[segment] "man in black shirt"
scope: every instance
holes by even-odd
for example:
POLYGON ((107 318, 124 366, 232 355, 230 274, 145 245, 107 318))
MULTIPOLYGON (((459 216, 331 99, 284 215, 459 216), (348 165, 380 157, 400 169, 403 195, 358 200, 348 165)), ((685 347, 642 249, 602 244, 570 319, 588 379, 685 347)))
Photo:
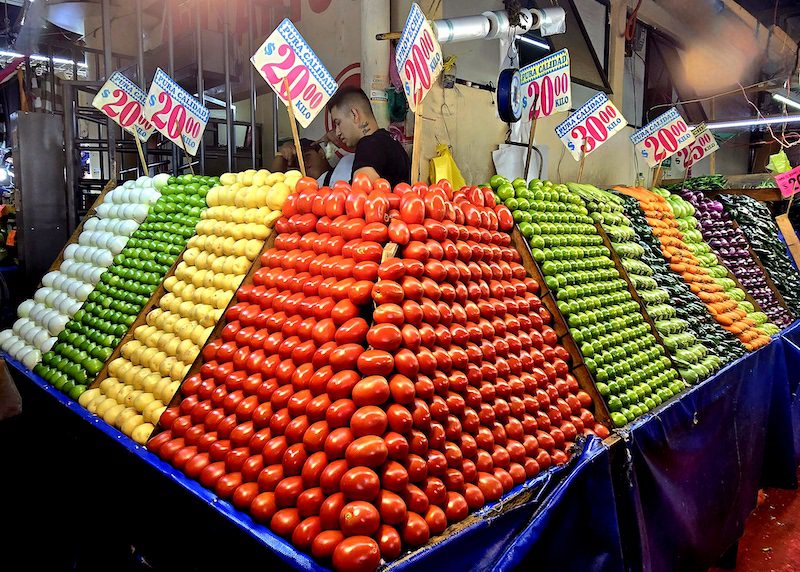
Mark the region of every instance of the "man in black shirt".
POLYGON ((365 175, 373 182, 380 177, 388 180, 392 187, 401 182, 410 182, 410 159, 401 144, 392 138, 388 131, 379 128, 366 94, 358 87, 345 87, 338 91, 327 104, 335 127, 336 135, 348 146, 355 149, 352 177, 361 174, 365 175))

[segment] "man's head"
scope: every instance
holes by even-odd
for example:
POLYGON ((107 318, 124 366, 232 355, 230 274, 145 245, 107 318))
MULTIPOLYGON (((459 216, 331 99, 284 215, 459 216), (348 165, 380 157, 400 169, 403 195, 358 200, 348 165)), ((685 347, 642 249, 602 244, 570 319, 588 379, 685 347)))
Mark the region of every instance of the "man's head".
POLYGON ((327 105, 335 128, 336 134, 347 146, 354 148, 360 139, 376 131, 378 127, 368 97, 359 87, 344 87, 334 94, 327 105))
POLYGON ((325 156, 324 152, 318 144, 306 138, 301 138, 300 142, 306 173, 310 177, 317 179, 324 173, 330 170, 330 165, 325 156))

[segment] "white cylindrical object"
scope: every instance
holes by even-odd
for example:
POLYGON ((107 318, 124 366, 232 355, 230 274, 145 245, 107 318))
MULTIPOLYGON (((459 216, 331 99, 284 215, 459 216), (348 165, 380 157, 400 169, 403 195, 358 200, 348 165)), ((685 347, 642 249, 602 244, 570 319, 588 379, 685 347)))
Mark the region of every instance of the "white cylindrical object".
POLYGON ((486 38, 490 31, 490 23, 488 18, 484 15, 469 16, 436 20, 432 23, 434 32, 437 36, 437 40, 441 43, 450 43, 473 40, 482 39, 486 38))
POLYGON ((390 47, 388 42, 377 40, 375 36, 375 30, 390 30, 390 0, 361 0, 361 87, 369 98, 376 119, 379 127, 384 128, 389 125, 389 117, 388 98, 386 92, 389 82, 390 47))

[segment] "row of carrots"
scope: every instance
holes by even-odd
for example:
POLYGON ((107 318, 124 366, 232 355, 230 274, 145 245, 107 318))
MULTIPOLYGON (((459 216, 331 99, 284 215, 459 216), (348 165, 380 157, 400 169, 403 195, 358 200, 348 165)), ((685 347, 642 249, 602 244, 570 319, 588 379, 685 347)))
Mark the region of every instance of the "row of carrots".
POLYGON ((684 241, 674 214, 668 203, 663 197, 643 188, 625 187, 616 187, 614 189, 637 199, 655 236, 660 240, 662 252, 674 272, 678 273, 705 305, 716 321, 739 339, 748 350, 752 351, 769 343, 771 338, 759 330, 756 323, 739 304, 736 300, 728 295, 722 285, 718 284, 697 259, 684 241))

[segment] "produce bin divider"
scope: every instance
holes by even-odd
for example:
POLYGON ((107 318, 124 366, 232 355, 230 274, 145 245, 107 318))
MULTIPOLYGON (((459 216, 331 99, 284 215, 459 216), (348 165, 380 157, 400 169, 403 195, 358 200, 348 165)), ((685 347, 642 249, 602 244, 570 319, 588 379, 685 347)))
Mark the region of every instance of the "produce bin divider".
POLYGON ((663 339, 657 329, 654 321, 647 311, 646 305, 637 292, 629 276, 627 271, 624 267, 620 258, 613 247, 609 237, 600 223, 596 222, 594 224, 605 245, 609 250, 611 259, 614 263, 621 277, 625 282, 630 293, 633 299, 639 306, 640 312, 648 325, 650 326, 651 332, 658 343, 664 350, 673 367, 676 371, 679 369, 674 362, 671 354, 665 345, 663 339))
MULTIPOLYGON (((58 270, 64 259, 64 255, 66 248, 72 244, 78 243, 78 237, 82 232, 86 221, 90 218, 96 215, 97 207, 102 204, 106 195, 112 190, 117 187, 117 181, 114 179, 110 179, 89 209, 87 213, 79 223, 45 274, 53 271, 58 270)), ((37 289, 43 286, 40 280, 37 289)))
MULTIPOLYGON (((274 246, 275 238, 277 234, 274 229, 270 229, 270 234, 265 240, 260 252, 256 257, 247 273, 236 287, 230 300, 223 311, 220 318, 214 326, 211 332, 203 344, 200 345, 200 351, 181 382, 181 386, 186 379, 199 372, 203 364, 202 349, 211 341, 219 337, 223 329, 228 323, 225 318, 228 311, 232 306, 238 303, 236 294, 241 286, 247 284, 252 283, 253 276, 262 266, 261 258, 265 252, 274 246)), ((168 404, 168 407, 178 405, 182 401, 180 386, 168 404)), ((151 437, 161 430, 161 426, 159 424, 151 437)))
POLYGON ((614 428, 607 405, 597 390, 592 374, 585 365, 584 359, 579 347, 574 340, 563 316, 556 305, 554 293, 545 285, 544 277, 537 263, 533 257, 528 244, 516 225, 511 233, 512 244, 521 257, 521 262, 528 275, 536 280, 540 287, 539 297, 552 316, 552 326, 558 336, 560 342, 571 356, 570 368, 578 383, 580 388, 585 391, 592 397, 594 414, 598 421, 610 428, 614 428))
MULTIPOLYGON (((785 300, 775 284, 766 268, 761 261, 759 257, 752 247, 749 240, 747 240, 747 249, 751 258, 761 270, 768 286, 775 296, 781 306, 794 318, 794 314, 785 301, 785 300)), ((735 220, 731 218, 731 221, 735 229, 741 229, 735 220)))
POLYGON ((185 245, 184 248, 176 259, 146 303, 142 307, 135 320, 122 337, 107 360, 106 360, 94 380, 89 386, 90 389, 98 387, 102 381, 108 377, 108 365, 120 356, 121 348, 124 344, 133 339, 135 329, 146 323, 146 315, 153 309, 158 306, 158 301, 165 295, 164 281, 168 277, 173 275, 177 266, 182 259, 187 248, 185 245))

